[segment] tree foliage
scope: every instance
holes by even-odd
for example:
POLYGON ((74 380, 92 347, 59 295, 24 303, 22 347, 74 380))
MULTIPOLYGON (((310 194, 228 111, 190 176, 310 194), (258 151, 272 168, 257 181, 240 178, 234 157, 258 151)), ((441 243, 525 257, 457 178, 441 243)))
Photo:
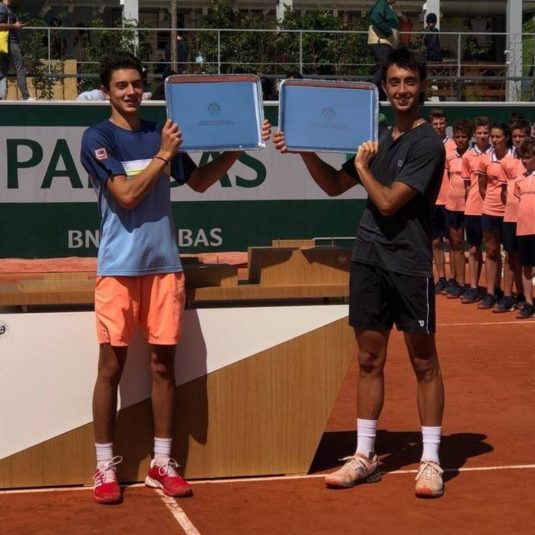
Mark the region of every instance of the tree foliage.
POLYGON ((215 31, 192 32, 187 34, 192 62, 197 56, 202 56, 204 63, 201 69, 207 72, 255 72, 264 74, 282 76, 294 74, 334 76, 369 76, 373 61, 369 56, 366 43, 367 17, 362 17, 350 23, 346 23, 331 11, 313 10, 302 12, 292 9, 287 9, 283 20, 278 23, 274 17, 269 18, 255 13, 236 12, 233 0, 210 0, 207 14, 195 16, 194 27, 215 31), (252 29, 267 30, 263 32, 244 31, 252 29))

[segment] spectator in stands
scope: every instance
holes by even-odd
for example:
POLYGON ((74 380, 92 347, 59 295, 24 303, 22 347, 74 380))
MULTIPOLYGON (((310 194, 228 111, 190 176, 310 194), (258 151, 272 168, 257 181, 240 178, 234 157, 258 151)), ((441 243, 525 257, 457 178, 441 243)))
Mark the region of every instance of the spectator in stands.
POLYGON ((428 62, 441 62, 443 58, 441 48, 439 31, 436 26, 438 21, 436 13, 429 13, 426 17, 426 26, 424 30, 423 42, 426 49, 426 58, 428 62))
POLYGON ((91 42, 90 33, 85 24, 80 22, 75 25, 76 29, 73 35, 73 41, 75 57, 77 63, 79 63, 87 61, 87 48, 91 42))
POLYGON ((399 19, 400 19, 399 28, 400 33, 399 40, 399 44, 402 45, 407 46, 411 43, 411 39, 412 23, 411 21, 405 12, 401 11, 399 19))
MULTIPOLYGON (((62 31, 57 29, 50 29, 50 43, 48 43, 48 36, 44 38, 44 43, 45 47, 50 46, 50 57, 53 59, 62 59, 65 57, 65 53, 67 46, 67 42, 62 31)), ((52 17, 49 22, 49 26, 52 28, 58 28, 62 26, 62 21, 60 17, 52 17)))
MULTIPOLYGON (((176 38, 176 52, 177 50, 176 59, 177 63, 176 67, 176 71, 179 75, 185 72, 187 68, 187 48, 184 39, 181 34, 177 33, 176 38)), ((165 46, 164 53, 164 57, 167 67, 168 71, 174 69, 171 63, 171 42, 168 42, 165 46)))
POLYGON ((10 63, 13 63, 17 74, 17 83, 24 100, 36 100, 30 96, 27 86, 26 73, 22 52, 20 46, 20 40, 19 35, 25 24, 20 21, 16 4, 16 0, 3 0, 0 4, 0 30, 9 31, 8 45, 9 49, 8 53, 0 53, 0 100, 5 100, 7 96, 7 79, 10 63))
POLYGON ((393 8, 396 0, 376 0, 369 12, 370 23, 368 33, 368 45, 376 61, 377 69, 373 77, 373 83, 378 87, 380 99, 385 100, 386 96, 381 86, 382 72, 382 66, 386 61, 392 48, 396 48, 399 43, 399 21, 396 13, 393 8))

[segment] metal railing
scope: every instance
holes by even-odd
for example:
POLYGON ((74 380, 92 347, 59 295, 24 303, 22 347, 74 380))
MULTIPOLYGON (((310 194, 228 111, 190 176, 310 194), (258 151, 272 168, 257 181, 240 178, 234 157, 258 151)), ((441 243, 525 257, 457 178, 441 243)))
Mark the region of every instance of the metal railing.
MULTIPOLYGON (((367 31, 353 31, 222 29, 188 28, 179 30, 187 49, 186 55, 177 65, 178 72, 195 73, 222 73, 252 71, 272 79, 280 79, 292 74, 307 77, 336 78, 370 80, 376 65, 366 47, 367 31)), ((440 32, 441 47, 444 53, 443 61, 429 64, 429 77, 439 96, 452 99, 485 98, 486 94, 497 97, 507 93, 529 100, 533 98, 532 82, 535 65, 535 33, 514 35, 505 33, 440 32), (484 88, 484 92, 477 93, 478 88, 484 88)), ((75 77, 89 86, 97 75, 99 58, 107 49, 127 48, 143 57, 149 81, 154 80, 170 69, 171 64, 162 57, 162 44, 168 40, 172 30, 168 28, 25 27, 21 34, 22 47, 26 46, 26 55, 39 53, 46 66, 46 75, 58 79, 75 77), (73 58, 77 63, 76 73, 63 73, 57 64, 73 58)), ((422 37, 424 32, 401 33, 413 48, 423 48, 422 37)))

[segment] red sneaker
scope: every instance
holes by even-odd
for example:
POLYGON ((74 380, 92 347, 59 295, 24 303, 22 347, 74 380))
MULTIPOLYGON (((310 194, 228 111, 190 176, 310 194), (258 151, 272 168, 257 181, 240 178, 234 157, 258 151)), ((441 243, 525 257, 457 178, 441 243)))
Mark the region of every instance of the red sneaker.
POLYGON ((96 502, 102 504, 117 504, 122 502, 122 493, 117 478, 117 465, 123 460, 121 456, 115 456, 108 464, 104 470, 97 468, 94 475, 93 497, 96 502))
POLYGON ((188 482, 178 475, 179 464, 173 459, 169 459, 163 464, 158 464, 152 459, 147 476, 144 483, 149 487, 162 489, 165 494, 172 497, 186 497, 192 495, 192 489, 188 482))

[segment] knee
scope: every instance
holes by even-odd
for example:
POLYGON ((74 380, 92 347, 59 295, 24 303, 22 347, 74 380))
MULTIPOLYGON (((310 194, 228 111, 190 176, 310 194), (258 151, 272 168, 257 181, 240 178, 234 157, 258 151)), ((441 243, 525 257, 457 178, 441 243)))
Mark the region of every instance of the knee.
POLYGON ((462 240, 463 239, 453 238, 455 239, 451 239, 450 244, 451 250, 456 252, 460 252, 464 250, 464 244, 462 240))
POLYGON ((438 360, 436 355, 428 355, 430 356, 415 357, 412 362, 413 368, 417 378, 418 382, 426 382, 430 381, 435 378, 437 374, 440 374, 440 369, 438 364, 438 360))
POLYGON ((384 357, 379 354, 364 350, 359 350, 358 354, 359 372, 362 375, 368 376, 371 375, 378 375, 382 374, 384 366, 384 357))
POLYGON ((493 245, 494 246, 487 246, 487 249, 486 254, 487 258, 493 261, 497 261, 501 258, 500 255, 499 249, 493 245))
POLYGON ((113 386, 117 387, 120 381, 122 374, 123 370, 123 366, 116 362, 105 362, 99 364, 98 373, 98 379, 107 383, 113 386))
POLYGON ((154 380, 170 381, 174 381, 174 360, 170 358, 163 358, 153 357, 151 360, 151 369, 152 375, 154 380))

